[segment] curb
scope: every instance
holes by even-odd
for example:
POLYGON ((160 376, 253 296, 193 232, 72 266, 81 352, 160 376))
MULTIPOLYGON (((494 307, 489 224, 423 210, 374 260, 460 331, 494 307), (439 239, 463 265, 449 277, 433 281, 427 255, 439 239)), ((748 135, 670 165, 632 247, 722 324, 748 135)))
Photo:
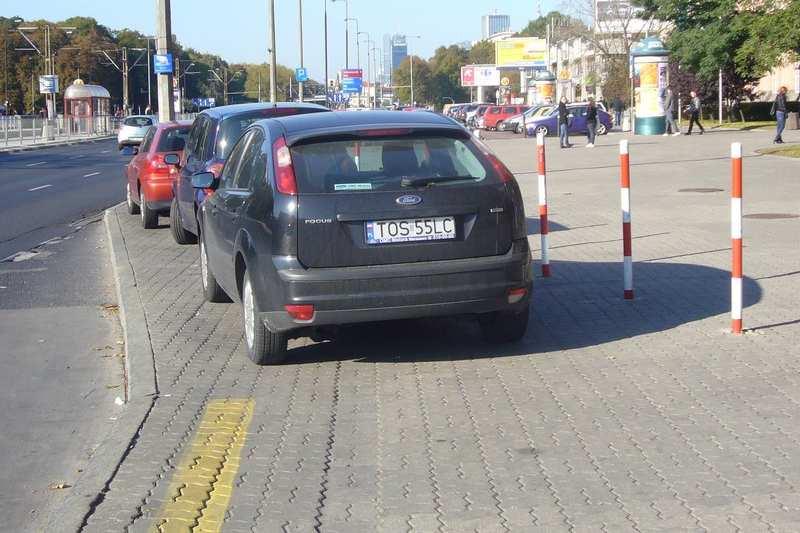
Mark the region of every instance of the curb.
POLYGON ((115 207, 105 210, 103 220, 109 242, 120 318, 125 342, 126 405, 124 410, 109 433, 109 437, 97 447, 83 473, 75 482, 70 493, 46 519, 43 531, 82 531, 88 519, 103 499, 120 466, 135 445, 141 430, 157 398, 154 356, 144 312, 133 271, 115 207))
POLYGON ((10 147, 0 147, 0 153, 14 153, 32 151, 55 147, 60 147, 100 142, 115 138, 115 135, 109 135, 87 139, 83 139, 63 141, 48 143, 44 143, 26 146, 10 147))

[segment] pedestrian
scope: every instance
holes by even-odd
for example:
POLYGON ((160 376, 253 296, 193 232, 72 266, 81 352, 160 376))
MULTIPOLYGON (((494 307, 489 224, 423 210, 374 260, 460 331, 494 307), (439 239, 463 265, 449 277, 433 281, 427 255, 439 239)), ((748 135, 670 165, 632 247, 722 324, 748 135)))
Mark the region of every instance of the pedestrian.
POLYGON ((671 87, 668 87, 665 94, 664 102, 664 106, 666 122, 666 127, 664 137, 670 134, 676 136, 681 134, 680 129, 677 124, 674 115, 676 108, 676 99, 671 87))
POLYGON ((560 145, 561 148, 570 148, 569 139, 569 134, 568 130, 569 126, 569 111, 567 107, 567 97, 562 96, 558 105, 558 122, 560 145))
POLYGON ((619 97, 620 96, 615 96, 612 102, 611 106, 614 112, 615 120, 615 125, 621 128, 622 126, 622 118, 623 112, 625 108, 624 103, 619 97))
POLYGON ((782 133, 785 127, 788 109, 787 106, 787 99, 786 95, 787 91, 787 86, 781 86, 771 109, 771 115, 776 117, 776 135, 773 142, 776 144, 783 144, 782 133))
POLYGON ((700 130, 700 135, 704 134, 704 128, 700 121, 701 101, 696 92, 691 90, 690 95, 691 99, 688 107, 688 111, 690 115, 690 121, 688 131, 686 135, 692 135, 693 125, 696 123, 700 130))
POLYGON ((589 97, 586 112, 586 120, 588 141, 586 147, 589 148, 594 148, 594 144, 596 136, 597 118, 597 108, 593 97, 589 97))

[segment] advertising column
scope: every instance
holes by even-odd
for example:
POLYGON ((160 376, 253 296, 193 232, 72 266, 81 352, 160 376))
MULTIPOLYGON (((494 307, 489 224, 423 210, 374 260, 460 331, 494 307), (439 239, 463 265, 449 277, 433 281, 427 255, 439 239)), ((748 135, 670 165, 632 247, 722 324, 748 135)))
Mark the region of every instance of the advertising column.
POLYGON ((668 82, 668 70, 669 52, 665 49, 661 40, 656 37, 650 37, 632 46, 631 53, 633 64, 633 79, 635 110, 635 135, 662 135, 666 130, 664 100, 668 82))

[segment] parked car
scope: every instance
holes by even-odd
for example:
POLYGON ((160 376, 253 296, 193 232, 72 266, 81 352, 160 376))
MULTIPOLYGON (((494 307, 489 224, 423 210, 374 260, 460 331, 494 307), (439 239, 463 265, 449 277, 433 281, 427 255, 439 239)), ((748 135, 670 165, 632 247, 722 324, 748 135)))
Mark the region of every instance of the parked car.
POLYGON ((431 113, 379 113, 325 113, 265 120, 252 124, 232 149, 220 177, 206 171, 192 177, 195 188, 216 190, 202 205, 199 214, 201 271, 204 294, 209 301, 237 300, 243 305, 244 335, 250 359, 259 364, 277 364, 285 358, 288 339, 340 324, 464 314, 477 316, 485 338, 493 343, 519 340, 527 329, 532 281, 531 259, 521 192, 513 175, 487 147, 450 119, 431 113))
POLYGON ((551 111, 553 106, 549 104, 533 106, 523 113, 514 116, 499 123, 498 122, 497 131, 511 131, 518 134, 522 134, 523 130, 523 114, 525 118, 524 121, 526 122, 551 111))
MULTIPOLYGON (((540 131, 545 135, 558 135, 558 110, 555 106, 548 115, 536 118, 527 123, 528 135, 537 135, 540 131)), ((567 106, 571 116, 568 128, 569 134, 583 134, 587 133, 586 113, 587 103, 574 103, 567 106)), ((611 115, 598 105, 597 113, 598 121, 596 132, 599 135, 605 135, 612 129, 612 120, 611 115)))
POLYGON ((490 104, 479 104, 477 108, 470 112, 466 114, 466 118, 465 122, 468 127, 478 127, 479 122, 488 108, 490 107, 490 104))
POLYGON ((168 215, 173 197, 174 167, 165 163, 165 157, 170 154, 178 155, 182 152, 192 124, 191 120, 161 123, 148 129, 140 146, 136 151, 135 155, 126 167, 126 190, 127 206, 129 214, 141 214, 142 225, 146 229, 157 228, 159 215, 168 215))
POLYGON ((149 128, 157 123, 157 117, 149 115, 132 115, 124 118, 117 137, 118 145, 118 149, 121 150, 126 146, 135 146, 141 144, 142 141, 149 128))
POLYGON ((190 244, 195 242, 198 229, 196 215, 199 206, 211 191, 195 190, 190 183, 192 175, 203 172, 210 172, 218 177, 231 149, 241 134, 251 123, 264 118, 308 113, 329 112, 329 109, 319 105, 307 103, 280 103, 276 104, 260 103, 258 104, 241 104, 217 107, 205 110, 195 120, 180 160, 177 164, 178 176, 174 183, 175 188, 170 211, 170 222, 173 238, 179 244, 190 244))
POLYGON ((483 128, 489 130, 497 129, 499 123, 525 111, 529 108, 523 105, 502 105, 500 106, 491 106, 486 112, 483 117, 483 128))

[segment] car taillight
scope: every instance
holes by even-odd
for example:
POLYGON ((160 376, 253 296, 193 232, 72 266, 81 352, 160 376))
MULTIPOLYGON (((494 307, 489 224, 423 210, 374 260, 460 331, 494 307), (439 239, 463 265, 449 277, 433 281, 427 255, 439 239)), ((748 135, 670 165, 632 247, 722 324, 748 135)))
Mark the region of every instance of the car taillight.
POLYGON ((315 310, 313 305, 286 305, 285 309, 291 318, 297 321, 307 322, 312 320, 314 316, 315 310))
POLYGON ((150 168, 155 171, 162 170, 168 170, 169 166, 164 163, 164 159, 162 155, 154 155, 150 160, 150 168))
POLYGON ((276 178, 276 186, 278 191, 284 194, 297 195, 297 184, 290 151, 283 136, 280 136, 273 144, 273 156, 276 178))
POLYGON ((527 288, 516 288, 508 290, 507 298, 509 304, 514 304, 522 301, 527 294, 527 288))

